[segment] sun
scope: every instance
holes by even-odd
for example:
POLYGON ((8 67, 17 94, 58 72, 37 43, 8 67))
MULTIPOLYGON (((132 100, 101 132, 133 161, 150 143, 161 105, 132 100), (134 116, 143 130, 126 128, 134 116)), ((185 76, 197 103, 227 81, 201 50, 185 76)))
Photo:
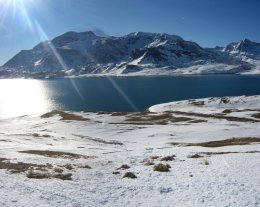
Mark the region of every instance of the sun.
POLYGON ((23 1, 27 1, 25 0, 0 0, 0 3, 2 7, 5 7, 5 9, 15 9, 17 8, 25 2, 23 1))
POLYGON ((16 5, 22 3, 28 2, 32 2, 32 0, 0 0, 0 3, 3 4, 16 5))
POLYGON ((0 7, 0 12, 4 12, 8 11, 6 10, 16 12, 26 10, 29 5, 33 3, 33 0, 0 0, 0 4, 1 8, 0 7))
POLYGON ((21 20, 24 25, 24 26, 29 27, 31 28, 32 26, 31 17, 29 13, 28 8, 33 4, 33 0, 0 0, 0 25, 5 23, 5 19, 8 17, 12 16, 12 18, 19 20, 21 20))

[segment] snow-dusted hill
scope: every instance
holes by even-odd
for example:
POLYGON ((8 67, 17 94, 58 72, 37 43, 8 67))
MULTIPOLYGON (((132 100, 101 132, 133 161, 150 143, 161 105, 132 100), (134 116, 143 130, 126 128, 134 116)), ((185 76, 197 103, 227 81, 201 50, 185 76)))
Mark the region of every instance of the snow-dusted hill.
POLYGON ((92 31, 78 33, 74 32, 68 32, 50 41, 42 42, 30 50, 23 50, 16 55, 4 65, 0 71, 0 76, 50 76, 63 76, 93 74, 124 75, 147 75, 190 74, 217 74, 260 73, 259 64, 260 58, 260 43, 252 42, 246 39, 238 43, 232 43, 223 48, 216 47, 215 49, 203 48, 194 42, 187 41, 178 36, 161 33, 149 33, 139 32, 133 33, 120 37, 102 37, 95 35, 92 31))

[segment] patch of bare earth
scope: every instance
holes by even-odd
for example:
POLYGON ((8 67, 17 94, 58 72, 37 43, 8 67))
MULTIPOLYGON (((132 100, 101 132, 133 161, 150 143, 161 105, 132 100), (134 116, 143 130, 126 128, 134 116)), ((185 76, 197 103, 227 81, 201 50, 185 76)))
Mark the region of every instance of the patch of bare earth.
POLYGON ((235 152, 229 151, 227 152, 200 152, 199 154, 210 156, 213 155, 217 155, 232 154, 244 154, 242 153, 249 154, 260 153, 260 151, 253 151, 239 152, 235 152))
POLYGON ((191 112, 174 111, 171 112, 178 115, 188 116, 192 116, 204 118, 222 119, 229 121, 244 122, 250 122, 254 123, 255 122, 259 122, 259 120, 251 119, 252 118, 239 117, 231 116, 227 116, 224 114, 207 114, 191 112))
POLYGON ((125 116, 129 114, 129 112, 115 112, 111 113, 111 116, 125 116))
POLYGON ((65 171, 70 171, 74 169, 70 164, 68 164, 64 166, 56 167, 50 164, 40 164, 42 165, 37 164, 20 162, 12 162, 9 160, 5 158, 0 158, 0 170, 6 170, 12 174, 25 174, 27 178, 34 179, 52 179, 54 178, 64 180, 72 180, 72 173, 69 173, 65 171))
POLYGON ((189 103, 196 106, 204 106, 205 104, 205 102, 203 101, 194 101, 192 102, 189 103))
POLYGON ((70 173, 63 174, 61 173, 54 174, 42 172, 30 171, 26 174, 27 178, 34 179, 48 179, 55 178, 63 180, 72 180, 72 174, 70 173))
POLYGON ((55 158, 72 159, 79 159, 81 158, 86 159, 97 158, 94 156, 89 156, 77 154, 65 152, 57 151, 49 151, 45 150, 47 151, 35 150, 27 150, 25 151, 20 151, 18 152, 23 153, 37 155, 48 157, 55 158))
POLYGON ((4 158, 0 158, 0 169, 4 169, 9 171, 10 172, 15 174, 16 173, 22 173, 35 168, 39 169, 43 169, 47 167, 46 165, 39 165, 30 163, 16 162, 14 163, 10 162, 10 160, 4 158))
POLYGON ((127 116, 126 117, 125 122, 119 123, 122 124, 143 125, 166 125, 170 123, 176 123, 181 122, 194 121, 194 119, 187 117, 177 117, 173 116, 171 112, 167 112, 161 113, 160 114, 144 111, 146 112, 133 113, 127 116))
POLYGON ((81 116, 79 115, 74 114, 62 111, 56 110, 54 110, 52 111, 42 115, 41 118, 48 118, 52 117, 56 115, 58 115, 62 118, 59 120, 75 121, 87 121, 90 119, 81 116))
POLYGON ((71 180, 71 178, 72 174, 68 173, 67 174, 57 173, 52 173, 48 171, 53 167, 50 165, 41 165, 29 163, 17 162, 10 162, 9 160, 2 158, 0 158, 0 169, 2 170, 6 170, 12 174, 25 173, 28 178, 35 179, 46 179, 55 178, 63 180, 71 180))
POLYGON ((209 147, 213 148, 218 147, 230 146, 235 145, 247 145, 253 143, 258 143, 260 142, 260 138, 244 137, 246 138, 233 138, 224 140, 214 141, 198 143, 170 143, 174 145, 189 146, 194 146, 209 147))

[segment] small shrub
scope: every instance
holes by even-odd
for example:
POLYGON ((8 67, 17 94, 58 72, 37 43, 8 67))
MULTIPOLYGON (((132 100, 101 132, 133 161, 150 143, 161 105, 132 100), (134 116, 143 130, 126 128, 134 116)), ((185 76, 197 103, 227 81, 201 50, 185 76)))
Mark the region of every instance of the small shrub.
POLYGON ((149 160, 143 160, 143 162, 142 163, 146 166, 150 166, 155 164, 153 161, 149 160))
POLYGON ((173 155, 171 156, 166 156, 161 159, 161 161, 171 161, 175 160, 175 157, 177 156, 173 155))
POLYGON ((46 179, 51 177, 49 173, 45 173, 32 171, 29 171, 26 176, 28 177, 26 178, 35 179, 46 179))
POLYGON ((48 163, 45 165, 49 168, 52 168, 54 166, 52 164, 48 163))
POLYGON ((252 117, 259 119, 260 119, 260 113, 256 113, 258 114, 253 114, 252 117))
POLYGON ((64 170, 60 168, 56 168, 55 167, 54 172, 58 173, 62 173, 63 171, 64 170))
POLYGON ((190 155, 189 154, 188 158, 200 158, 204 156, 202 156, 197 153, 196 154, 190 155))
POLYGON ((129 172, 125 173, 126 174, 122 177, 124 178, 127 178, 136 179, 137 177, 134 173, 130 172, 129 172))
POLYGON ((222 111, 222 113, 227 114, 232 113, 232 110, 228 109, 226 109, 222 111))
POLYGON ((116 171, 111 173, 115 175, 121 174, 119 173, 121 172, 116 171))
POLYGON ((52 176, 52 177, 63 180, 72 180, 72 174, 70 173, 64 174, 58 173, 60 174, 56 174, 52 176))
POLYGON ((124 170, 125 170, 130 168, 131 167, 125 164, 122 165, 122 166, 117 169, 117 170, 121 170, 119 169, 124 170))
POLYGON ((151 159, 155 160, 159 158, 159 156, 151 156, 151 159))
POLYGON ((71 164, 66 164, 64 167, 69 170, 73 170, 73 168, 71 164))
POLYGON ((163 172, 168 172, 171 170, 168 170, 172 167, 170 165, 166 164, 167 165, 160 163, 154 166, 154 171, 163 172))
POLYGON ((78 167, 81 168, 92 169, 89 165, 85 164, 87 165, 82 165, 78 167))
POLYGON ((205 159, 203 164, 205 165, 209 165, 209 161, 206 160, 205 159))

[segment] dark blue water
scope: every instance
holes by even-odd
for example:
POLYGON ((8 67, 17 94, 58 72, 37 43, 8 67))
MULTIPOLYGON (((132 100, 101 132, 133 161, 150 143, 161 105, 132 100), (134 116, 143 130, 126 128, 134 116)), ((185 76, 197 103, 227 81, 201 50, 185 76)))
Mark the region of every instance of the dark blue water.
POLYGON ((211 75, 213 76, 185 76, 163 77, 115 77, 111 78, 103 77, 93 77, 81 79, 68 79, 46 80, 41 81, 46 91, 50 94, 49 99, 55 107, 60 109, 82 111, 80 110, 91 111, 142 111, 153 105, 161 103, 181 100, 217 96, 228 96, 251 95, 260 95, 260 76, 216 75, 218 76, 211 75))

